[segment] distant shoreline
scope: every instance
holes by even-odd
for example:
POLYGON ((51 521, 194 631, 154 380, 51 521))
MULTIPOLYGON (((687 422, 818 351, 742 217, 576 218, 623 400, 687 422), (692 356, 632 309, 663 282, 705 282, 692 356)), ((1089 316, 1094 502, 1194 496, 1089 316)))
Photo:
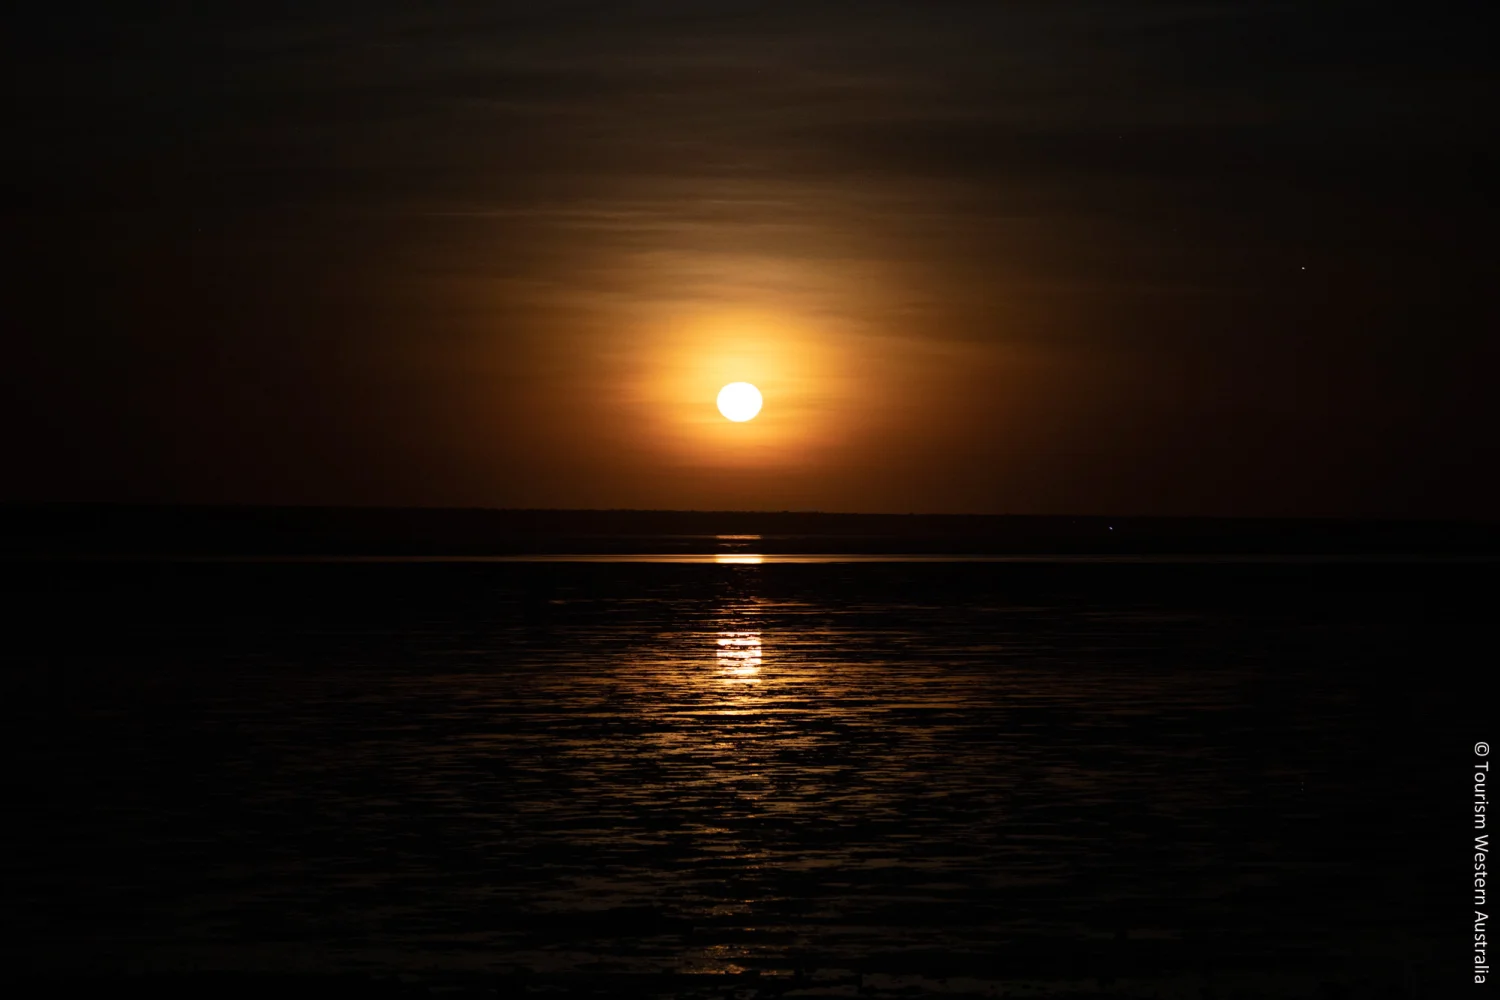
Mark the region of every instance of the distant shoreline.
POLYGON ((629 565, 730 566, 761 565, 913 565, 1156 566, 1203 566, 1334 567, 1420 565, 1490 565, 1500 562, 1500 554, 1280 554, 1116 554, 772 553, 742 555, 646 553, 549 553, 482 555, 233 555, 210 555, 143 553, 93 554, 64 553, 11 556, 11 562, 44 560, 52 562, 131 563, 318 565, 445 564, 510 565, 629 565))
POLYGON ((417 557, 695 555, 742 552, 786 555, 1077 556, 1333 556, 1380 555, 1485 557, 1500 554, 1500 523, 1479 521, 1409 521, 1354 519, 882 514, 800 512, 283 507, 93 504, 0 504, 0 557, 153 555, 162 556, 417 557))

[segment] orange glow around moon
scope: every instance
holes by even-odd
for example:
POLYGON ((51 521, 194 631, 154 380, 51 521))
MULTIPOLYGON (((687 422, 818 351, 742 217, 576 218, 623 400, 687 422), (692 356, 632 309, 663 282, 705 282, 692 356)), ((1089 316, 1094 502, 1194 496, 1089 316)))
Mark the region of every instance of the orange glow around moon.
POLYGON ((707 309, 643 316, 640 329, 619 380, 640 419, 620 426, 638 427, 641 446, 661 456, 659 460, 696 477, 705 470, 755 472, 763 475, 824 467, 863 417, 852 375, 857 366, 849 362, 849 335, 832 323, 789 314, 727 312, 707 309))
POLYGON ((763 397, 755 385, 745 382, 736 382, 725 385, 719 392, 717 398, 717 406, 722 415, 733 422, 744 422, 753 419, 762 409, 763 397))

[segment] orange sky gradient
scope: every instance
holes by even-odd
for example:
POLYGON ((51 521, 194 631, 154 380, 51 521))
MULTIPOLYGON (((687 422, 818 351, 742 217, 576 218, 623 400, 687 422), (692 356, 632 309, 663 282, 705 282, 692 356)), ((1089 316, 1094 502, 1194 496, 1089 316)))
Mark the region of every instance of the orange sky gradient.
POLYGON ((84 25, 46 13, 10 55, 27 107, 4 168, 15 211, 4 235, 12 331, 0 371, 0 439, 9 463, 0 499, 514 507, 730 509, 1049 514, 1486 516, 1500 508, 1490 375, 1500 363, 1493 294, 1490 101, 1472 73, 1489 57, 1459 21, 1236 4, 926 5, 440 5, 420 9, 377 1, 360 10, 204 9, 157 21, 100 8, 84 25), (713 405, 719 386, 751 381, 766 395, 761 416, 734 426, 713 405))

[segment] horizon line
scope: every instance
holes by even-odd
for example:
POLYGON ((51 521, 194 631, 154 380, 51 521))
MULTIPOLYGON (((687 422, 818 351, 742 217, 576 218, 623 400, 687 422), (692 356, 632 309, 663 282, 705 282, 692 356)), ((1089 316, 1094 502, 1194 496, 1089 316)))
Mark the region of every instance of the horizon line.
POLYGON ((641 514, 660 515, 809 516, 863 518, 917 518, 1130 521, 1182 521, 1341 522, 1431 524, 1447 523, 1500 524, 1500 517, 1480 515, 1320 514, 1153 514, 1131 513, 996 513, 916 511, 846 511, 805 508, 759 509, 709 508, 581 507, 505 507, 470 505, 413 505, 357 503, 294 503, 138 500, 0 500, 0 511, 27 508, 67 509, 72 508, 176 509, 236 511, 336 511, 525 514, 641 514))

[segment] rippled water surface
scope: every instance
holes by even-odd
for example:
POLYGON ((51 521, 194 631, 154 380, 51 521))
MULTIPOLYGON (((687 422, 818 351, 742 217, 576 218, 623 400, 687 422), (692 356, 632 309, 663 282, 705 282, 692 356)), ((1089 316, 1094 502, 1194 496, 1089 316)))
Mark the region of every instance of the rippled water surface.
POLYGON ((1293 991, 1366 977, 1407 988, 1427 975, 1445 916, 1433 773, 1466 759, 1453 678, 1483 615, 1453 567, 910 565, 392 565, 73 565, 13 569, 8 581, 20 659, 7 668, 4 692, 21 788, 6 843, 8 939, 43 971, 472 971, 545 984, 552 975, 724 976, 774 994, 1109 988, 1196 996, 1203 983, 1293 991))

